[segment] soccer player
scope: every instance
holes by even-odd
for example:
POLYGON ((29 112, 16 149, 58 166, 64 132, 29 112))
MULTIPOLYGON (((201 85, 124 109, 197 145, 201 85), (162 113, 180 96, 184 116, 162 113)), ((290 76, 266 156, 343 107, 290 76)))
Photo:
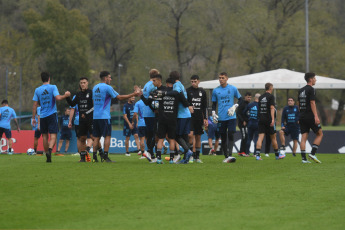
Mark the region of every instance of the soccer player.
POLYGON ((194 161, 198 163, 203 163, 200 159, 201 137, 202 134, 204 133, 203 126, 207 127, 208 124, 206 112, 207 104, 207 97, 206 93, 204 89, 199 87, 200 80, 198 75, 192 75, 190 79, 191 85, 186 91, 187 93, 188 102, 193 106, 193 112, 191 115, 191 122, 189 138, 190 142, 189 142, 192 146, 193 155, 194 161))
POLYGON ((54 85, 50 85, 50 75, 46 72, 41 72, 41 78, 43 85, 35 89, 35 92, 33 98, 34 103, 33 104, 32 124, 34 127, 36 123, 35 119, 38 103, 41 105, 40 122, 40 129, 42 134, 44 150, 47 158, 46 162, 51 163, 51 156, 52 150, 56 142, 58 127, 57 114, 56 101, 60 101, 70 96, 70 92, 66 91, 64 95, 60 95, 56 86, 54 85), (50 140, 48 140, 48 132, 50 135, 50 140))
POLYGON ((256 156, 256 160, 262 160, 260 153, 263 140, 266 133, 270 133, 269 134, 275 153, 276 159, 281 159, 285 157, 279 154, 278 144, 277 142, 276 135, 275 118, 276 114, 275 103, 275 99, 272 94, 273 90, 273 84, 269 83, 265 83, 265 88, 266 92, 259 97, 259 109, 258 113, 259 117, 258 130, 259 134, 258 139, 256 145, 256 150, 255 152, 256 156))
MULTIPOLYGON (((184 153, 183 151, 184 156, 180 163, 188 163, 190 158, 193 154, 193 153, 190 149, 189 139, 188 136, 190 132, 191 114, 194 110, 193 111, 193 106, 185 107, 184 107, 182 103, 179 103, 178 110, 177 123, 177 127, 176 131, 177 133, 176 140, 179 145, 183 147, 184 151, 184 153)), ((187 99, 187 93, 183 85, 180 81, 180 73, 176 71, 172 71, 169 75, 169 78, 173 79, 174 82, 173 89, 174 90, 178 92, 183 93, 186 99, 187 99)), ((179 155, 178 154, 177 156, 174 160, 176 163, 179 159, 179 155)))
POLYGON ((281 130, 279 131, 279 135, 281 143, 282 143, 281 148, 281 154, 285 154, 285 137, 284 135, 288 136, 289 134, 293 142, 293 156, 296 156, 296 152, 298 143, 298 139, 300 131, 299 124, 299 111, 298 106, 295 105, 295 101, 292 97, 288 97, 288 106, 284 107, 281 119, 281 130))
POLYGON ((130 97, 132 98, 129 98, 127 103, 124 105, 123 110, 124 125, 123 134, 126 137, 125 142, 126 153, 124 154, 127 156, 131 156, 129 152, 129 144, 130 136, 133 135, 137 146, 137 152, 141 151, 140 150, 140 143, 138 135, 137 120, 133 118, 135 102, 135 97, 130 97))
POLYGON ((250 156, 249 151, 252 140, 254 143, 254 149, 256 149, 256 145, 258 138, 258 121, 259 97, 262 96, 258 93, 256 93, 254 98, 254 102, 248 104, 248 106, 244 109, 243 114, 247 117, 248 123, 247 122, 248 136, 245 151, 246 156, 250 156))
POLYGON ((310 129, 312 129, 316 136, 313 143, 311 153, 307 155, 316 163, 322 163, 315 155, 323 137, 323 134, 319 118, 317 113, 315 100, 316 98, 316 93, 313 87, 316 83, 316 77, 315 73, 306 73, 304 77, 307 83, 307 85, 300 89, 298 95, 299 106, 300 114, 299 122, 302 136, 300 145, 301 149, 302 163, 310 163, 306 157, 306 141, 307 141, 310 129))
POLYGON ((40 113, 41 107, 39 107, 41 106, 37 107, 37 112, 35 117, 36 123, 36 125, 34 126, 32 126, 32 128, 35 132, 34 133, 34 150, 36 155, 37 153, 38 141, 41 136, 40 127, 40 113))
POLYGON ((213 122, 220 122, 219 130, 221 137, 221 144, 222 148, 225 158, 223 161, 225 163, 231 163, 236 161, 236 157, 232 157, 232 151, 234 143, 234 134, 236 131, 236 115, 235 111, 238 106, 239 105, 234 103, 234 98, 238 98, 238 103, 241 103, 241 95, 236 87, 227 83, 228 77, 227 72, 223 72, 219 74, 219 78, 220 86, 214 89, 212 93, 212 112, 213 122), (216 115, 216 109, 218 103, 218 115, 216 115))
POLYGON ((236 115, 237 113, 238 126, 240 130, 241 134, 241 140, 240 149, 238 155, 241 156, 247 156, 246 151, 246 147, 248 136, 248 130, 247 126, 248 122, 247 118, 244 114, 243 112, 250 102, 251 100, 251 93, 249 92, 247 92, 244 97, 244 100, 242 100, 237 109, 236 115))
POLYGON ((208 141, 210 149, 209 154, 210 155, 214 155, 214 156, 218 155, 216 153, 218 148, 220 137, 220 135, 218 131, 218 124, 214 123, 213 120, 212 116, 209 116, 208 121, 207 131, 208 137, 208 141), (213 147, 213 139, 215 139, 215 144, 213 149, 213 147))
POLYGON ((104 137, 104 153, 100 152, 101 157, 101 161, 112 162, 108 155, 110 145, 111 133, 111 129, 112 129, 110 120, 111 116, 110 112, 111 98, 115 98, 118 100, 124 100, 134 96, 139 96, 141 92, 138 90, 130 94, 126 95, 119 95, 110 85, 112 79, 110 73, 107 71, 102 71, 100 74, 101 83, 94 86, 92 91, 93 97, 94 110, 93 117, 93 130, 94 142, 93 155, 96 156, 99 145, 99 141, 102 136, 104 137))
POLYGON ((13 154, 12 147, 13 142, 12 139, 11 127, 10 123, 13 118, 15 122, 17 127, 17 130, 19 133, 20 129, 16 118, 16 114, 15 112, 12 108, 8 106, 8 102, 7 100, 3 100, 1 103, 2 107, 0 109, 0 140, 2 137, 4 133, 6 138, 7 138, 8 144, 8 154, 13 154))
MULTIPOLYGON (((144 110, 143 112, 143 116, 145 121, 146 128, 147 148, 148 148, 146 156, 150 159, 154 160, 155 159, 155 155, 154 154, 153 149, 155 145, 155 136, 157 125, 157 120, 154 112, 150 105, 147 105, 144 110)), ((145 85, 143 89, 143 98, 148 99, 150 95, 150 93, 157 89, 154 85, 153 82, 153 77, 158 74, 160 72, 156 69, 151 69, 149 72, 150 79, 145 85)))
POLYGON ((140 151, 138 152, 138 156, 140 153, 141 157, 140 159, 146 158, 142 155, 145 153, 145 146, 146 128, 145 121, 143 116, 143 112, 146 106, 142 100, 139 100, 139 101, 135 103, 134 110, 133 109, 134 114, 133 115, 133 119, 137 121, 138 134, 140 142, 140 151))
MULTIPOLYGON (((79 80, 79 86, 80 90, 73 98, 73 100, 70 99, 70 97, 66 98, 67 103, 71 106, 75 108, 75 118, 79 117, 78 118, 78 125, 75 124, 75 127, 78 140, 77 143, 79 152, 81 157, 80 162, 91 161, 89 154, 91 148, 93 143, 93 138, 92 134, 93 130, 93 109, 94 111, 93 102, 92 90, 88 88, 88 78, 82 76, 79 80)), ((98 163, 97 155, 93 155, 93 161, 98 163)), ((70 117, 69 127, 72 127, 71 118, 73 114, 70 117)), ((101 152, 103 150, 97 149, 101 152)))
POLYGON ((57 153, 56 155, 60 155, 59 153, 61 149, 64 140, 65 142, 65 153, 67 153, 72 135, 71 129, 69 127, 69 122, 70 108, 65 108, 64 114, 60 119, 60 124, 61 128, 60 139, 58 144, 57 153))

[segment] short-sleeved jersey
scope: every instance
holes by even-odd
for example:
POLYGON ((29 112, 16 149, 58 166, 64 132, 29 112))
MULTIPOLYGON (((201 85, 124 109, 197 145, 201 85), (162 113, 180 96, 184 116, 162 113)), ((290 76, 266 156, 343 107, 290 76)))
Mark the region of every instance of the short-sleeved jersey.
POLYGON ((59 95, 58 88, 54 85, 47 84, 43 84, 43 85, 37 88, 36 89, 33 97, 33 101, 37 101, 40 103, 41 109, 41 113, 40 117, 43 118, 47 117, 57 112, 56 104, 56 100, 55 97, 59 95))
POLYGON ((272 119, 271 115, 271 111, 270 109, 272 105, 275 106, 275 99, 273 95, 267 92, 264 93, 264 94, 259 97, 259 118, 260 122, 267 122, 271 123, 272 119))
POLYGON ((284 107, 282 114, 281 121, 281 127, 284 127, 285 125, 294 124, 294 125, 298 124, 299 117, 299 113, 298 108, 295 104, 294 106, 288 106, 284 107))
POLYGON ((212 95, 212 102, 217 102, 218 104, 218 111, 219 121, 223 121, 232 119, 236 119, 236 114, 235 112, 233 116, 229 116, 227 113, 229 108, 233 106, 234 104, 234 98, 238 98, 237 99, 241 98, 241 95, 236 87, 232 85, 227 84, 225 87, 219 86, 213 90, 212 95))
POLYGON ((201 120, 203 119, 207 119, 206 113, 207 105, 207 98, 205 90, 202 88, 201 87, 195 88, 191 86, 192 87, 187 88, 187 93, 188 101, 193 107, 194 111, 191 115, 193 118, 201 120))
POLYGON ((39 106, 38 108, 37 106, 35 118, 36 123, 35 126, 32 126, 32 130, 37 130, 38 126, 38 118, 40 115, 41 107, 39 106))
POLYGON ((316 97, 316 93, 314 88, 312 86, 308 85, 305 86, 299 90, 298 96, 300 115, 300 119, 313 119, 314 117, 314 115, 311 109, 311 106, 310 101, 315 101, 316 97))
MULTIPOLYGON (((191 118, 191 114, 188 107, 184 107, 181 103, 178 106, 178 114, 177 118, 191 118)), ((180 81, 176 81, 173 86, 173 90, 177 91, 178 92, 183 93, 183 94, 187 100, 187 93, 183 85, 180 81)))
POLYGON ((0 115, 1 113, 0 120, 0 128, 9 129, 11 129, 10 123, 12 118, 13 119, 16 118, 16 114, 14 110, 10 107, 6 106, 0 108, 0 115))
MULTIPOLYGON (((130 122, 132 122, 133 118, 134 110, 135 103, 131 103, 131 104, 127 102, 124 106, 123 109, 123 114, 126 114, 129 121, 130 122)), ((126 120, 125 122, 124 120, 125 124, 127 124, 126 120)))
MULTIPOLYGON (((151 92, 157 89, 157 87, 155 87, 152 81, 148 81, 145 85, 143 89, 143 95, 147 100, 149 97, 151 92)), ((149 106, 145 106, 145 108, 143 112, 143 116, 146 117, 155 117, 155 114, 149 106)))
POLYGON ((69 122, 69 116, 67 115, 63 115, 60 119, 61 132, 66 131, 68 131, 69 130, 68 126, 69 122))
POLYGON ((116 98, 119 94, 109 85, 105 83, 100 83, 93 87, 92 95, 93 93, 93 102, 94 106, 93 119, 110 119, 111 117, 110 111, 111 101, 112 98, 116 98))
POLYGON ((133 112, 136 113, 137 113, 138 117, 138 127, 146 126, 145 124, 144 115, 143 117, 143 112, 146 106, 142 100, 139 100, 139 101, 135 103, 135 104, 133 112))
POLYGON ((78 110, 77 112, 79 116, 78 115, 79 122, 80 120, 85 121, 92 120, 93 118, 93 108, 94 110, 93 103, 93 97, 92 90, 88 89, 87 89, 83 91, 79 91, 74 97, 71 101, 69 97, 65 98, 69 105, 78 110))
MULTIPOLYGON (((74 125, 79 125, 79 115, 78 104, 76 104, 76 105, 72 107, 73 106, 69 107, 75 109, 74 112, 74 125)), ((74 100, 76 96, 77 95, 74 95, 72 100, 74 100)))

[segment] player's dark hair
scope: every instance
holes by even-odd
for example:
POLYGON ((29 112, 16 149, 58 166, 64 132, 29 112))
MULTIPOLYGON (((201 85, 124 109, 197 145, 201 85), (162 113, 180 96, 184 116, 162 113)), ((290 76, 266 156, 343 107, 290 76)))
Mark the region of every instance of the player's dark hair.
POLYGON ((80 76, 79 81, 84 80, 88 81, 88 78, 86 77, 81 77, 80 76))
POLYGON ((103 78, 108 76, 109 74, 110 76, 110 72, 106 71, 101 71, 100 74, 100 78, 103 79, 103 78))
POLYGON ((156 69, 151 69, 149 72, 150 78, 151 80, 154 76, 155 75, 160 74, 160 72, 156 69))
POLYGON ((252 96, 251 92, 247 92, 246 91, 245 96, 252 96))
POLYGON ((193 80, 199 80, 200 79, 198 75, 192 75, 190 79, 193 80))
POLYGON ((41 75, 41 79, 43 83, 48 82, 50 77, 50 74, 47 72, 42 72, 41 75))
POLYGON ((229 77, 228 76, 226 72, 222 72, 218 75, 223 76, 229 77))
POLYGON ((295 101, 293 97, 288 97, 288 100, 291 99, 294 101, 295 101))
POLYGON ((161 80, 162 80, 162 75, 158 74, 155 75, 151 78, 157 78, 161 80))
POLYGON ((178 71, 172 71, 171 73, 170 71, 169 78, 172 78, 176 83, 176 80, 180 80, 181 75, 180 74, 178 71))
POLYGON ((315 73, 311 72, 307 73, 306 72, 304 78, 308 84, 309 80, 309 79, 313 78, 317 75, 315 73))
POLYGON ((6 104, 7 106, 8 102, 8 99, 7 101, 6 99, 2 101, 1 104, 6 104))
POLYGON ((166 81, 166 83, 174 84, 175 83, 174 79, 170 78, 167 78, 166 81))
POLYGON ((266 83, 265 86, 265 90, 269 90, 271 88, 269 87, 273 87, 273 84, 271 83, 266 83))

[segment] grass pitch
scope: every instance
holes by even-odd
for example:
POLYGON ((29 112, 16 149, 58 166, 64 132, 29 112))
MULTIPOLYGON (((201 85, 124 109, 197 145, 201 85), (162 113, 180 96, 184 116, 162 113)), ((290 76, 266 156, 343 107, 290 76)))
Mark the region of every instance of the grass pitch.
POLYGON ((133 153, 132 156, 112 155, 111 159, 117 162, 113 164, 105 163, 78 163, 78 157, 69 156, 57 157, 53 156, 53 164, 46 164, 44 156, 0 155, 0 229, 199 229, 341 229, 345 229, 345 191, 344 187, 345 177, 345 155, 318 154, 322 164, 302 164, 300 156, 294 157, 289 155, 283 160, 275 160, 273 155, 258 162, 253 158, 237 157, 237 162, 232 164, 222 163, 223 156, 202 156, 203 164, 174 165, 166 164, 162 165, 150 164, 145 160, 140 160, 133 153))

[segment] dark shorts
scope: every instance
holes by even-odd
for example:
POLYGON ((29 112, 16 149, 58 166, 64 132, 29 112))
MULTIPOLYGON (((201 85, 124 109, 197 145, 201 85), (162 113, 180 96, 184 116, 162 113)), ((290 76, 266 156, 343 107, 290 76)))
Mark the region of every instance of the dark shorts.
POLYGON ((0 140, 5 132, 5 137, 8 139, 12 137, 11 132, 11 130, 10 129, 0 128, 0 140))
POLYGON ((61 131, 60 136, 60 140, 71 140, 72 134, 71 130, 63 130, 65 131, 61 131))
POLYGON ((112 129, 110 119, 96 119, 94 120, 93 121, 93 131, 92 133, 94 137, 98 138, 102 137, 111 136, 111 133, 112 129))
POLYGON ((141 137, 145 137, 146 135, 146 126, 139 126, 138 129, 138 135, 141 139, 141 137))
POLYGON ((299 139, 300 129, 298 125, 286 125, 284 130, 283 130, 285 135, 288 136, 289 134, 292 140, 297 140, 299 139))
POLYGON ((321 128, 322 130, 321 124, 317 125, 315 123, 314 117, 313 119, 300 119, 299 121, 300 129, 302 134, 307 133, 309 133, 310 129, 315 133, 317 133, 321 128))
POLYGON ((225 133, 228 131, 229 132, 235 133, 236 131, 236 119, 229 119, 231 120, 219 121, 219 132, 220 134, 225 133))
POLYGON ((167 137, 165 136, 168 135, 168 138, 171 139, 175 139, 176 137, 176 130, 177 124, 176 120, 174 121, 170 121, 171 120, 167 121, 159 121, 158 124, 157 135, 159 139, 163 139, 167 137))
POLYGON ((49 134, 47 133, 53 134, 57 134, 59 130, 58 125, 58 121, 57 114, 55 113, 49 116, 44 118, 40 118, 40 130, 42 134, 49 134))
POLYGON ((156 129, 157 127, 157 119, 154 117, 144 117, 146 127, 146 131, 149 132, 155 132, 153 131, 158 130, 156 129))
POLYGON ((204 133, 203 126, 204 124, 202 119, 197 119, 192 117, 191 119, 190 130, 191 131, 193 131, 193 134, 196 135, 202 135, 204 133))
POLYGON ((79 138, 80 137, 79 132, 79 125, 75 125, 75 133, 77 138, 79 138))
POLYGON ((36 129, 38 130, 35 130, 34 137, 36 138, 40 138, 41 137, 41 133, 40 130, 36 129))
POLYGON ((276 128, 275 124, 272 128, 270 125, 270 122, 263 122, 259 121, 258 126, 258 132, 259 134, 263 133, 265 134, 272 135, 276 133, 276 128))
POLYGON ((88 136, 86 137, 90 138, 90 134, 94 133, 93 132, 93 120, 91 119, 83 120, 85 119, 80 119, 79 122, 79 128, 78 133, 80 137, 83 136, 88 136))
POLYGON ((123 136, 130 137, 132 135, 138 134, 138 129, 139 128, 135 127, 132 129, 131 129, 127 126, 125 124, 123 131, 123 136))
MULTIPOLYGON (((220 135, 218 131, 218 128, 213 126, 214 125, 209 125, 208 128, 208 138, 211 139, 215 139, 213 138, 219 139, 220 137, 220 135)), ((219 124, 218 122, 217 126, 219 124)))
MULTIPOLYGON (((191 118, 178 118, 177 120, 177 125, 176 132, 176 133, 178 136, 187 135, 191 132, 190 131, 191 118)), ((171 123, 172 123, 176 124, 176 123, 175 123, 171 121, 171 123)))

